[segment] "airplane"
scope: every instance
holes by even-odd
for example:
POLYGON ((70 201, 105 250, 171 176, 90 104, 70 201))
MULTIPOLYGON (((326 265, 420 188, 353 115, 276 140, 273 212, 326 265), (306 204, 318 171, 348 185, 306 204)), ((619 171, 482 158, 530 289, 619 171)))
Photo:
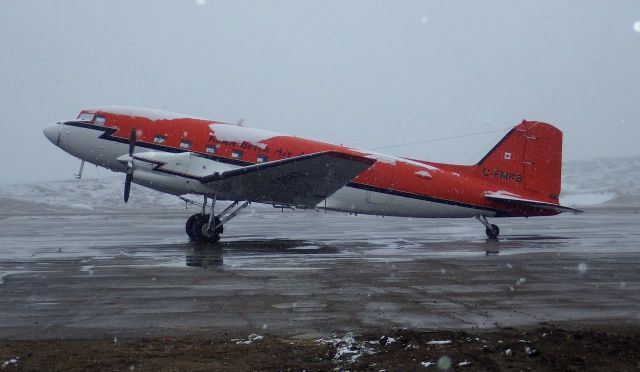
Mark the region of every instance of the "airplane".
POLYGON ((79 177, 85 161, 125 174, 124 201, 128 201, 132 182, 159 191, 175 195, 202 207, 200 212, 189 217, 184 227, 190 240, 213 243, 220 241, 225 225, 251 203, 262 203, 284 208, 299 208, 373 215, 421 218, 475 218, 481 222, 489 239, 498 239, 500 227, 489 222, 488 217, 517 217, 550 216, 565 212, 581 213, 578 209, 559 205, 562 155, 562 132, 548 123, 524 120, 510 130, 476 165, 448 164, 405 158, 302 138, 229 123, 158 110, 120 106, 108 106, 81 110, 76 119, 58 122, 44 127, 43 134, 55 145, 82 160, 79 177), (203 196, 202 205, 184 198, 188 194, 203 196), (231 201, 225 209, 216 214, 216 201, 231 201))

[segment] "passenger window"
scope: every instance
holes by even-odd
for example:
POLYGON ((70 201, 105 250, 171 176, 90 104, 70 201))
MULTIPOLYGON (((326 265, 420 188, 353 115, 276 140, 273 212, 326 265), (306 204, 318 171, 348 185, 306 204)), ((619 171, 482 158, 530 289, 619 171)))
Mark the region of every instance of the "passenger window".
POLYGON ((157 134, 154 138, 154 143, 163 144, 166 142, 166 136, 157 134))
POLYGON ((185 150, 191 149, 192 145, 192 142, 188 140, 183 139, 180 143, 180 148, 183 149, 187 149, 185 150))
POLYGON ((206 153, 215 154, 217 149, 216 146, 212 145, 207 145, 206 149, 206 153))
POLYGON ((106 119, 104 117, 100 116, 96 116, 94 120, 94 125, 103 126, 105 125, 106 119))
POLYGON ((259 163, 263 163, 268 161, 268 160, 267 156, 261 155, 263 156, 258 156, 257 158, 257 162, 259 163))
POLYGON ((232 153, 232 157, 235 158, 241 158, 243 156, 243 152, 239 150, 233 150, 232 153))

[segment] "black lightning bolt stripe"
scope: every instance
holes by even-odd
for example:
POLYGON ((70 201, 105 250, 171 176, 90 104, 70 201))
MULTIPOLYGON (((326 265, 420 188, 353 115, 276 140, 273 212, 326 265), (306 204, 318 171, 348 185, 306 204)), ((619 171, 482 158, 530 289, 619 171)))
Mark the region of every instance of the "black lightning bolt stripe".
MULTIPOLYGON (((65 125, 94 130, 104 132, 98 138, 113 142, 117 142, 127 144, 129 143, 129 138, 122 138, 112 135, 119 129, 112 127, 106 127, 94 125, 88 122, 80 121, 71 121, 63 123, 65 125)), ((192 151, 193 154, 201 157, 210 159, 219 162, 241 166, 251 165, 254 163, 237 159, 218 156, 206 153, 192 151)), ((178 153, 187 152, 182 149, 141 141, 136 141, 136 147, 140 147, 150 149, 173 153, 178 153)))

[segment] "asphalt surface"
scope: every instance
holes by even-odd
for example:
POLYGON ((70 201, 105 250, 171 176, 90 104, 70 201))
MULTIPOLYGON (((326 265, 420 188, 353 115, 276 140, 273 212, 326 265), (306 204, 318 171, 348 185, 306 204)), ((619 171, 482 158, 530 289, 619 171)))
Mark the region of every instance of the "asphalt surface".
POLYGON ((429 220, 371 217, 309 211, 283 211, 252 207, 226 227, 222 243, 214 247, 187 242, 183 223, 192 212, 102 213, 30 213, 19 215, 0 211, 0 337, 14 339, 76 338, 176 335, 223 331, 281 335, 291 337, 313 337, 348 331, 362 332, 393 327, 415 329, 466 329, 530 325, 546 322, 637 322, 640 318, 640 215, 637 208, 592 210, 586 214, 524 219, 491 219, 501 227, 501 241, 486 241, 483 227, 473 219, 439 219, 429 220))

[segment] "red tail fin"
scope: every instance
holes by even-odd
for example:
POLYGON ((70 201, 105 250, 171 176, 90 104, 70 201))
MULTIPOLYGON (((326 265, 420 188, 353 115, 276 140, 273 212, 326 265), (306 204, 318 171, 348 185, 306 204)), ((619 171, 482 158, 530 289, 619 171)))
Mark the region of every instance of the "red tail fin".
POLYGON ((503 137, 501 141, 477 164, 483 177, 490 178, 492 181, 510 188, 521 188, 538 194, 542 197, 557 202, 560 193, 562 150, 562 132, 550 124, 534 121, 523 121, 503 137))

